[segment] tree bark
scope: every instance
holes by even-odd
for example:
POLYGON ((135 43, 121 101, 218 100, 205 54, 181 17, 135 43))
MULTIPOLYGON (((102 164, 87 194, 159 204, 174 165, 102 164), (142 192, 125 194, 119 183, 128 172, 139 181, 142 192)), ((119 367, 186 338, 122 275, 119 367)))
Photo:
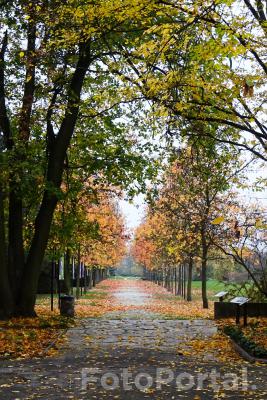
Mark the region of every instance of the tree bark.
POLYGON ((64 281, 65 291, 67 295, 71 294, 71 285, 72 287, 71 280, 71 254, 69 249, 67 249, 65 257, 64 270, 64 281))
POLYGON ((5 223, 4 196, 5 198, 4 192, 0 186, 0 319, 11 317, 14 312, 14 299, 11 288, 9 282, 8 276, 7 253, 6 242, 5 223))
POLYGON ((76 299, 79 299, 80 297, 80 278, 81 266, 81 262, 80 249, 79 247, 77 259, 76 272, 76 299))
POLYGON ((192 278, 193 264, 193 260, 191 256, 189 260, 188 271, 187 288, 187 301, 192 301, 192 278))
POLYGON ((92 270, 92 286, 95 287, 96 285, 96 267, 93 267, 92 270))
POLYGON ((206 244, 206 240, 207 239, 203 238, 202 243, 202 266, 201 270, 202 288, 202 296, 203 308, 206 309, 209 307, 207 295, 207 260, 208 248, 206 244))
POLYGON ((23 271, 25 258, 24 260, 23 226, 23 209, 22 202, 21 193, 18 193, 19 189, 16 189, 14 180, 10 185, 9 204, 8 235, 8 273, 10 285, 15 299, 17 297, 23 271))
POLYGON ((178 284, 177 295, 181 295, 182 289, 182 267, 180 264, 178 271, 178 284))

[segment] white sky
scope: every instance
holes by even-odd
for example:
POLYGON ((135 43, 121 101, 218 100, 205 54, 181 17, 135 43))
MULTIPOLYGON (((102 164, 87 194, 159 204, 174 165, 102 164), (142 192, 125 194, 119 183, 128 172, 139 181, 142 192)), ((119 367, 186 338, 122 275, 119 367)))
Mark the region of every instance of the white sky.
POLYGON ((132 204, 125 200, 120 200, 120 207, 126 219, 127 227, 132 230, 138 226, 141 222, 141 221, 144 216, 145 204, 144 199, 144 195, 139 194, 141 195, 136 196, 132 204))

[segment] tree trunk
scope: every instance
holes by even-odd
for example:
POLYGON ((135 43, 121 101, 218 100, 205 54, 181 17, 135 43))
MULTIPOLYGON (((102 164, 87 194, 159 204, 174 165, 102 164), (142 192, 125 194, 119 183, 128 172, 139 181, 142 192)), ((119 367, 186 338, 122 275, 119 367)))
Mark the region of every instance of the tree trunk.
POLYGON ((96 267, 93 267, 92 270, 92 286, 95 287, 96 285, 96 267))
POLYGON ((188 280, 187 273, 187 269, 185 264, 184 269, 184 298, 186 301, 187 293, 187 278, 188 280))
POLYGON ((47 245, 51 225, 54 211, 57 203, 57 196, 50 196, 48 192, 46 192, 37 218, 35 224, 35 233, 27 259, 23 275, 17 311, 18 314, 24 316, 35 316, 34 307, 35 305, 37 289, 41 266, 47 245))
POLYGON ((184 294, 184 266, 182 263, 181 268, 181 295, 183 298, 184 294))
MULTIPOLYGON (((14 299, 16 299, 18 295, 18 289, 19 289, 25 262, 24 257, 23 229, 23 208, 21 196, 15 182, 10 182, 9 205, 8 236, 8 276, 14 299)), ((10 178, 13 180, 14 176, 10 178)))
POLYGON ((178 284, 177 295, 181 295, 182 289, 182 267, 180 264, 178 272, 178 284))
POLYGON ((193 260, 191 256, 190 258, 188 267, 188 271, 187 288, 187 301, 192 301, 192 278, 193 264, 193 260))
POLYGON ((80 249, 79 247, 78 253, 76 269, 76 299, 79 299, 80 297, 80 278, 81 264, 80 249))
POLYGON ((65 291, 67 295, 71 294, 71 286, 72 288, 71 279, 71 254, 69 249, 67 249, 65 257, 64 270, 64 281, 65 291))
POLYGON ((5 224, 4 201, 4 192, 0 186, 0 319, 7 318, 13 315, 14 311, 14 299, 11 288, 9 282, 8 276, 7 253, 6 243, 5 224))
POLYGON ((93 288, 92 287, 92 268, 90 268, 89 271, 89 289, 93 288))
POLYGON ((203 239, 202 248, 202 266, 201 270, 202 288, 202 294, 203 308, 207 309, 209 307, 208 303, 207 292, 207 258, 208 250, 205 239, 203 239))

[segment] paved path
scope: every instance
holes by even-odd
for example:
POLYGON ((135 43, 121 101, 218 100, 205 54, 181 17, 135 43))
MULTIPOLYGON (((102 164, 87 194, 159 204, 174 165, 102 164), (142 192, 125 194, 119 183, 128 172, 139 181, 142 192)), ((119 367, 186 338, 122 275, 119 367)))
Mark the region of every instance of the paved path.
MULTIPOLYGON (((135 318, 131 319, 127 318, 123 318, 119 320, 105 320, 87 319, 83 320, 81 327, 72 329, 68 332, 68 341, 63 350, 71 352, 81 346, 87 350, 93 347, 109 347, 113 350, 126 347, 130 349, 141 348, 164 351, 176 350, 178 346, 187 350, 187 342, 193 339, 211 337, 217 332, 217 328, 214 326, 213 321, 201 320, 185 321, 181 320, 135 319, 139 313, 135 313, 135 318)), ((130 313, 126 313, 128 318, 130 313)))
MULTIPOLYGON (((207 353, 205 357, 200 357, 196 354, 188 353, 188 342, 195 338, 212 338, 217 329, 212 321, 204 320, 185 321, 181 320, 164 320, 155 314, 137 310, 131 310, 118 314, 111 313, 100 319, 87 318, 83 320, 80 326, 69 330, 67 335, 68 339, 56 357, 39 360, 3 362, 0 368, 0 399, 10 400, 41 399, 148 399, 215 399, 219 398, 244 399, 267 399, 266 367, 262 366, 252 366, 244 362, 233 365, 220 361, 213 355, 207 353), (236 373, 236 379, 233 375, 226 383, 225 373, 236 373)), ((141 291, 140 286, 135 288, 126 287, 115 293, 113 297, 123 305, 139 305, 150 301, 150 295, 141 291)))

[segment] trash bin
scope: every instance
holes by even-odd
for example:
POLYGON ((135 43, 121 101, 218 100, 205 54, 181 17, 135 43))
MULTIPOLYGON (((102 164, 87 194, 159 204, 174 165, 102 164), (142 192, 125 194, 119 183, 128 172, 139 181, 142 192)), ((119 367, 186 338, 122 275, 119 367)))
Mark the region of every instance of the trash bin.
POLYGON ((60 315, 68 317, 74 317, 74 297, 69 295, 63 295, 61 296, 60 297, 60 315))

